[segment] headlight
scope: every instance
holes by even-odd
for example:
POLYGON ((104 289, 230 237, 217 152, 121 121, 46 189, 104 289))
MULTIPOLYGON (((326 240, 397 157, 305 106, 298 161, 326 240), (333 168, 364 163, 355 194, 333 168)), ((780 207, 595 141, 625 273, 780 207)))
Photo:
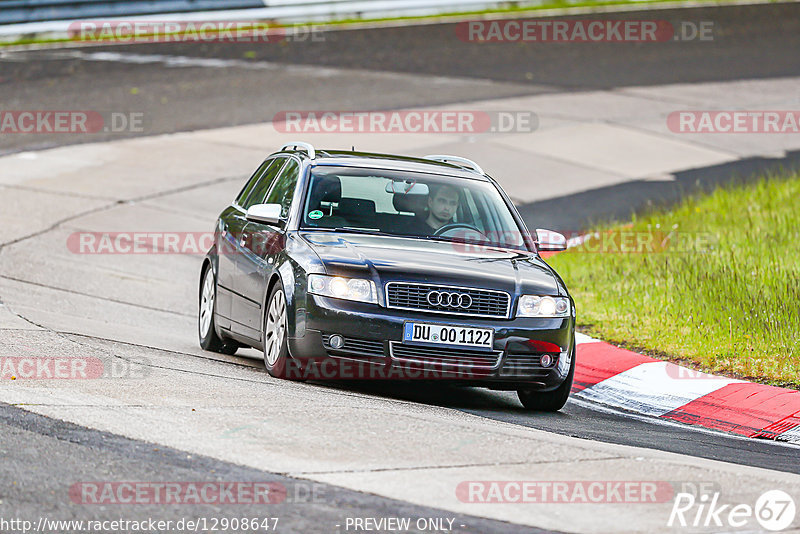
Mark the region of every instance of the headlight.
POLYGON ((358 279, 353 279, 316 274, 313 274, 308 276, 308 292, 314 294, 343 299, 359 301, 371 303, 377 303, 377 292, 374 282, 370 280, 358 279))
POLYGON ((519 298, 517 313, 517 317, 568 317, 570 312, 570 303, 568 298, 564 297, 524 295, 519 298))

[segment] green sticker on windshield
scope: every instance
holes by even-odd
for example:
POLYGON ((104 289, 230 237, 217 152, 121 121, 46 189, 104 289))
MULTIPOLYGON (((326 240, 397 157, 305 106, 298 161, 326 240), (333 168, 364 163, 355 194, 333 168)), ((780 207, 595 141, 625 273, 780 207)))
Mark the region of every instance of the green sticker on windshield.
POLYGON ((315 211, 311 211, 308 215, 309 218, 314 220, 319 219, 323 217, 323 212, 319 210, 313 210, 315 211))

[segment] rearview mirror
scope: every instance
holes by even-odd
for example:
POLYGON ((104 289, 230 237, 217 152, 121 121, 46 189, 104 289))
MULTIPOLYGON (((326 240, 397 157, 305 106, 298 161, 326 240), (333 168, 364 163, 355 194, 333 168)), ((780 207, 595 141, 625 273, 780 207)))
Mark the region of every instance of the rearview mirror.
POLYGON ((268 224, 273 225, 277 225, 281 223, 281 219, 280 217, 282 209, 281 204, 258 204, 250 207, 246 213, 246 218, 248 221, 268 224))
POLYGON ((564 235, 550 230, 542 229, 536 229, 537 243, 537 247, 539 251, 564 251, 567 247, 567 241, 564 235))
POLYGON ((388 182, 385 189, 385 192, 390 193, 396 193, 414 195, 429 195, 429 188, 427 184, 419 183, 415 180, 393 180, 395 181, 388 182))

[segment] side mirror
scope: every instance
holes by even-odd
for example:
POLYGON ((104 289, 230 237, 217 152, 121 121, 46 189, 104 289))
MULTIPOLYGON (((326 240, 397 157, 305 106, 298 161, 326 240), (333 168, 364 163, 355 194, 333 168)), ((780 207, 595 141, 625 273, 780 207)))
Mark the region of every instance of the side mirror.
POLYGON ((536 229, 537 243, 537 247, 539 251, 564 251, 567 247, 567 241, 564 235, 550 230, 542 229, 536 229))
POLYGON ((279 225, 281 222, 281 214, 282 208, 280 204, 258 204, 250 207, 246 213, 246 218, 248 221, 273 225, 279 225))

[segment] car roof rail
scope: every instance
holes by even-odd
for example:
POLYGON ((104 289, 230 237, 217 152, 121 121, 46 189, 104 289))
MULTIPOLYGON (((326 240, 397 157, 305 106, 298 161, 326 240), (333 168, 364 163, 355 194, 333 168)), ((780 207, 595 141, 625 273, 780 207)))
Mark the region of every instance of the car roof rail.
POLYGON ((310 159, 314 160, 316 156, 316 151, 314 147, 309 143, 298 141, 285 144, 281 147, 281 151, 283 151, 291 148, 300 149, 305 149, 307 152, 310 159))
POLYGON ((423 158, 444 163, 452 163, 458 166, 472 170, 482 175, 486 174, 480 166, 475 162, 469 159, 458 156, 446 155, 428 155, 423 158))

